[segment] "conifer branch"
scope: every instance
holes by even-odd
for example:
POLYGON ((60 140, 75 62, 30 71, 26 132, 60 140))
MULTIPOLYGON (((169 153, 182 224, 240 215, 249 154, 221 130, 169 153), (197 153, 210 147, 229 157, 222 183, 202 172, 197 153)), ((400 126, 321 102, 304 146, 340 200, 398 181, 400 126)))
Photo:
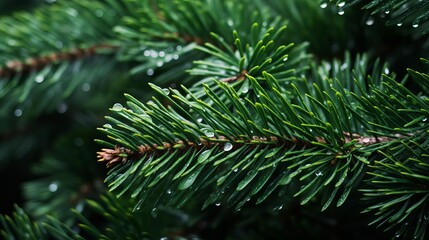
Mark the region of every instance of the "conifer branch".
POLYGON ((24 74, 33 70, 39 71, 49 65, 65 61, 73 61, 93 56, 98 52, 101 51, 105 52, 106 51, 113 53, 117 51, 119 47, 112 45, 105 44, 103 45, 95 45, 90 47, 84 48, 78 48, 63 52, 58 52, 52 53, 46 56, 38 56, 31 58, 26 59, 25 61, 15 60, 9 60, 4 67, 0 67, 0 80, 10 78, 14 76, 19 73, 24 73, 24 74))
MULTIPOLYGON (((121 163, 123 164, 130 160, 138 160, 147 153, 155 153, 159 156, 166 152, 172 151, 178 149, 184 152, 194 149, 198 151, 205 149, 209 149, 213 147, 217 147, 223 149, 227 148, 236 149, 242 147, 243 145, 250 146, 257 146, 261 145, 268 146, 275 148, 281 147, 287 149, 296 148, 303 149, 312 148, 316 146, 313 142, 306 142, 293 137, 290 141, 286 138, 282 138, 278 139, 276 136, 264 137, 253 136, 251 140, 245 139, 236 139, 233 137, 218 136, 218 138, 207 138, 209 137, 200 138, 198 143, 180 140, 173 143, 164 142, 160 145, 156 144, 151 145, 141 145, 136 147, 137 151, 135 151, 116 145, 114 149, 103 148, 100 152, 97 152, 97 157, 99 162, 107 162, 106 167, 111 167, 115 164, 121 163)), ((397 140, 390 137, 383 137, 379 136, 375 137, 364 136, 354 133, 352 134, 344 132, 344 144, 348 144, 352 142, 358 145, 367 147, 379 143, 388 143, 386 142, 397 140)), ((316 141, 318 144, 327 142, 324 138, 316 137, 316 141)), ((396 136, 399 137, 406 137, 404 136, 396 136)))

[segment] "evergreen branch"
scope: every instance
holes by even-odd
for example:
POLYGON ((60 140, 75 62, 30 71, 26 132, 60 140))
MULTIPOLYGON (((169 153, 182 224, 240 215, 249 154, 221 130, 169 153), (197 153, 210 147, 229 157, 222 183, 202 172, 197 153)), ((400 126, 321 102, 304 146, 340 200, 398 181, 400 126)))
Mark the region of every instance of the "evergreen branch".
POLYGON ((33 66, 34 64, 57 59, 62 58, 61 54, 57 54, 59 50, 69 56, 81 55, 80 50, 92 52, 92 46, 110 46, 114 36, 110 30, 116 25, 115 18, 125 13, 123 5, 110 0, 105 1, 68 1, 39 8, 32 13, 23 12, 15 14, 13 17, 1 17, 0 21, 3 26, 0 31, 0 50, 3 54, 0 58, 0 65, 4 71, 8 69, 16 71, 28 65, 33 66), (49 31, 49 37, 39 31, 49 31))
POLYGON ((85 239, 77 233, 68 226, 52 217, 48 217, 49 219, 43 222, 36 222, 31 219, 23 210, 17 206, 15 206, 15 211, 11 217, 2 215, 0 215, 0 235, 4 239, 22 239, 43 240, 56 239, 79 240, 85 239))
POLYGON ((385 24, 390 26, 392 25, 412 27, 417 28, 424 34, 429 33, 429 4, 427 1, 413 0, 378 0, 374 1, 366 2, 362 0, 322 0, 321 5, 324 9, 327 5, 327 2, 335 2, 338 8, 338 12, 344 12, 344 9, 354 5, 362 3, 366 5, 363 6, 364 9, 370 9, 372 14, 384 14, 388 16, 388 20, 385 24))
POLYGON ((101 51, 106 52, 114 52, 118 47, 111 45, 95 45, 85 49, 81 49, 77 48, 67 52, 62 52, 52 53, 48 56, 39 56, 34 58, 30 58, 22 62, 18 60, 11 60, 6 62, 6 66, 0 69, 0 78, 4 78, 3 79, 12 77, 21 72, 27 73, 31 71, 39 71, 51 64, 67 61, 71 61, 84 58, 90 57, 101 51))
MULTIPOLYGON (((249 77, 257 95, 261 95, 260 102, 253 103, 249 100, 239 101, 238 96, 233 88, 221 82, 216 82, 233 106, 234 112, 230 111, 222 101, 217 100, 217 94, 213 93, 209 87, 205 85, 205 91, 214 104, 208 105, 197 98, 187 90, 189 98, 184 97, 177 90, 173 90, 175 99, 190 107, 191 111, 183 109, 178 103, 168 96, 170 91, 154 86, 152 87, 176 107, 173 111, 163 107, 157 99, 145 106, 128 95, 130 111, 117 104, 111 110, 117 111, 122 118, 128 119, 129 123, 108 117, 119 128, 108 126, 100 130, 105 132, 115 141, 124 147, 99 152, 99 158, 108 161, 109 165, 118 161, 125 161, 125 166, 119 165, 110 170, 110 176, 106 179, 112 191, 120 186, 124 189, 119 194, 139 199, 137 207, 147 199, 160 180, 165 177, 168 189, 178 189, 181 193, 169 202, 174 206, 181 205, 194 194, 198 188, 204 189, 211 185, 217 185, 218 189, 207 200, 206 204, 223 201, 239 209, 249 199, 261 191, 258 202, 264 201, 278 186, 286 185, 299 176, 305 187, 295 195, 305 195, 301 203, 305 204, 319 192, 323 186, 332 186, 339 187, 346 183, 346 189, 336 205, 341 205, 345 200, 354 182, 367 162, 365 155, 359 156, 364 147, 356 144, 356 140, 346 143, 344 136, 340 137, 334 129, 342 129, 341 125, 307 123, 305 119, 298 116, 296 111, 301 111, 298 106, 294 106, 277 90, 278 82, 270 74, 264 74, 266 82, 273 87, 274 94, 268 94, 253 77, 249 77), (127 162, 127 156, 139 152, 145 152, 139 156, 143 161, 127 162), (203 145, 201 139, 222 142, 210 148, 203 145), (180 149, 188 143, 201 143, 203 147, 195 149, 194 144, 189 144, 188 152, 180 149), (129 175, 138 170, 144 172, 130 182, 129 175), (234 163, 225 160, 241 155, 242 161, 234 163), (253 180, 258 187, 252 190, 245 187, 253 180), (233 195, 228 199, 223 199, 222 191, 228 191, 233 195), (312 175, 322 176, 307 183, 307 179, 312 175), (167 149, 175 149, 158 154, 155 148, 162 150, 167 149), (184 164, 183 170, 176 172, 174 168, 184 164), (319 136, 310 129, 314 128, 323 134, 319 136), (156 178, 153 174, 158 171, 162 172, 156 178), (191 116, 188 112, 195 112, 197 116, 191 116), (115 178, 120 171, 121 178, 115 178), (278 142, 272 142, 274 136, 278 142), (179 158, 172 163, 172 158, 179 158), (235 175, 239 168, 244 168, 235 175), (253 139, 257 133, 258 140, 253 139), (198 122, 198 117, 204 119, 198 122), (354 174, 347 178, 350 173, 354 174)), ((337 192, 337 190, 325 203, 325 208, 329 206, 337 192)), ((362 138, 363 143, 371 138, 362 138)))
MULTIPOLYGON (((139 3, 127 2, 137 10, 134 16, 125 18, 122 25, 115 28, 124 44, 119 56, 122 60, 136 60, 142 63, 133 69, 132 74, 146 71, 147 75, 152 76, 157 68, 163 67, 167 69, 172 66, 183 65, 187 62, 203 58, 201 52, 194 51, 195 46, 213 42, 211 33, 216 33, 219 38, 225 39, 225 42, 233 42, 237 37, 230 34, 232 28, 236 30, 238 35, 241 39, 262 39, 261 32, 254 31, 254 35, 250 37, 247 33, 255 21, 264 25, 262 30, 279 25, 280 19, 268 18, 269 14, 264 14, 269 10, 257 1, 235 2, 220 2, 204 0, 170 1, 163 0, 156 3, 139 3)), ((174 71, 176 75, 170 76, 182 80, 184 75, 177 75, 178 71, 174 71)), ((157 76, 157 83, 160 78, 167 81, 166 76, 157 76)), ((189 66, 180 69, 190 69, 189 66)), ((256 41, 250 44, 255 45, 256 41)))
POLYGON ((376 161, 372 167, 372 171, 368 173, 372 176, 368 181, 368 186, 361 190, 364 196, 363 200, 372 203, 364 212, 374 212, 377 217, 371 224, 377 224, 378 227, 383 226, 388 230, 395 229, 395 236, 398 237, 420 239, 426 239, 427 235, 426 231, 429 223, 429 207, 427 203, 429 196, 429 179, 428 175, 429 167, 429 149, 427 145, 428 131, 419 138, 411 141, 404 141, 392 146, 381 153, 385 158, 376 161))
POLYGON ((206 101, 206 96, 200 85, 207 84, 212 91, 216 93, 221 101, 226 101, 226 96, 222 95, 219 87, 210 79, 214 77, 220 81, 229 83, 237 89, 240 97, 248 97, 252 100, 254 95, 248 76, 252 77, 263 83, 264 81, 263 72, 268 72, 281 82, 282 87, 286 88, 292 81, 298 81, 297 77, 301 75, 308 68, 309 56, 305 51, 306 43, 295 47, 294 44, 282 45, 281 43, 286 39, 285 32, 286 26, 275 26, 273 21, 274 26, 268 29, 262 34, 263 38, 259 41, 253 38, 262 32, 261 26, 255 22, 249 30, 250 34, 245 39, 241 39, 238 35, 237 31, 232 32, 235 39, 232 44, 225 42, 223 38, 213 33, 212 34, 216 41, 216 45, 209 43, 204 46, 199 46, 195 48, 209 55, 209 57, 204 60, 195 61, 193 68, 189 70, 190 74, 204 77, 204 79, 194 84, 190 90, 195 96, 203 101, 206 101))

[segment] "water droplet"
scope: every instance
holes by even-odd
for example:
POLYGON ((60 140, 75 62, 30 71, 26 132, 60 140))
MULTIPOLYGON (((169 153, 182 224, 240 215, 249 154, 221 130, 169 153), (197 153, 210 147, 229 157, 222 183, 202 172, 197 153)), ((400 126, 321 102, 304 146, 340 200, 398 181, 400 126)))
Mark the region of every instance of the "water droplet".
POLYGON ((169 95, 170 94, 170 90, 167 88, 163 88, 162 91, 163 91, 165 95, 169 95))
POLYGON ((211 131, 205 131, 204 133, 207 137, 211 138, 215 136, 215 134, 211 131))
POLYGON ((238 168, 237 168, 232 171, 237 172, 238 172, 238 168))
POLYGON ((200 123, 204 120, 202 118, 198 118, 197 121, 198 122, 200 123))
POLYGON ((123 106, 119 103, 115 103, 112 108, 113 111, 121 111, 123 108, 123 106))
POLYGON ((283 61, 287 61, 288 59, 288 57, 284 57, 283 60, 283 61))
POLYGON ((322 2, 320 5, 321 8, 323 9, 327 7, 328 6, 327 2, 322 2))
POLYGON ((242 90, 242 93, 246 94, 247 92, 248 94, 249 89, 250 88, 246 87, 242 90))
POLYGON ((165 56, 165 52, 164 51, 160 51, 159 53, 159 57, 164 57, 165 56))
POLYGON ((38 75, 37 77, 36 75, 35 82, 40 83, 44 81, 44 76, 42 75, 38 75))
POLYGON ((75 210, 78 212, 82 212, 84 210, 85 202, 86 201, 78 201, 80 202, 76 205, 75 210))
POLYGON ((221 205, 221 203, 217 203, 214 205, 219 206, 221 205))
POLYGON ((172 195, 172 190, 170 189, 169 189, 165 192, 170 195, 171 193, 172 195))
POLYGON ((419 23, 417 22, 413 22, 412 24, 413 28, 417 28, 419 25, 419 23))
POLYGON ((157 212, 157 208, 153 208, 151 212, 151 216, 154 218, 155 218, 159 215, 157 215, 158 213, 157 212))
POLYGON ((366 25, 370 26, 374 24, 374 18, 370 17, 369 17, 366 22, 366 25))
POLYGON ((340 2, 340 4, 339 2, 337 6, 340 7, 340 8, 345 6, 345 2, 340 2))
POLYGON ((150 51, 149 50, 145 50, 143 53, 143 55, 147 57, 150 56, 150 51))
POLYGON ((182 46, 178 45, 176 48, 177 51, 181 51, 182 50, 182 46))
POLYGON ((85 92, 87 92, 91 90, 91 85, 88 83, 84 83, 82 86, 82 90, 85 92))
POLYGON ((22 116, 23 112, 21 109, 17 109, 14 111, 14 115, 17 117, 18 117, 22 116))
POLYGON ((168 237, 161 237, 160 240, 168 240, 168 237))
POLYGON ((159 67, 162 67, 164 63, 161 61, 157 61, 157 64, 155 64, 159 67))
POLYGON ((152 69, 148 69, 146 72, 146 73, 148 76, 152 76, 154 74, 154 70, 152 69))
POLYGON ((68 14, 74 17, 75 17, 79 14, 78 13, 74 8, 69 8, 67 11, 68 14))
POLYGON ((174 54, 173 57, 174 61, 175 60, 179 59, 179 55, 178 54, 174 54))
POLYGON ((140 114, 139 117, 140 115, 141 119, 147 122, 152 122, 152 118, 147 114, 140 114))
POLYGON ((397 24, 398 27, 402 26, 402 23, 400 22, 398 23, 397 24))
POLYGON ((65 113, 67 111, 68 107, 66 103, 60 103, 57 107, 57 112, 61 114, 65 113))
POLYGON ((60 49, 63 48, 64 45, 62 41, 56 41, 55 44, 56 48, 60 49))
POLYGON ((58 184, 55 182, 54 182, 50 184, 49 187, 48 186, 50 192, 56 192, 58 189, 58 184))
POLYGON ((391 71, 387 68, 385 68, 384 71, 385 74, 389 74, 390 72, 391 71))
POLYGON ((227 22, 228 26, 232 27, 234 24, 233 20, 232 19, 228 19, 227 22))
POLYGON ((314 174, 318 177, 323 175, 324 174, 320 171, 318 172, 317 172, 314 174))
POLYGON ((98 9, 95 11, 95 15, 98 17, 102 17, 104 14, 103 10, 102 9, 98 9))
POLYGON ((232 150, 233 146, 232 144, 228 142, 228 143, 225 144, 223 149, 225 150, 223 151, 228 151, 232 150))
POLYGON ((340 15, 344 15, 345 11, 343 10, 339 10, 341 11, 338 11, 339 16, 340 15))
POLYGON ((158 56, 158 53, 156 51, 152 50, 150 52, 150 57, 155 58, 159 57, 158 56))
POLYGON ((106 128, 111 128, 113 127, 109 124, 104 124, 103 127, 106 128))
POLYGON ((390 10, 385 10, 385 12, 384 10, 385 14, 389 14, 390 12, 390 10))

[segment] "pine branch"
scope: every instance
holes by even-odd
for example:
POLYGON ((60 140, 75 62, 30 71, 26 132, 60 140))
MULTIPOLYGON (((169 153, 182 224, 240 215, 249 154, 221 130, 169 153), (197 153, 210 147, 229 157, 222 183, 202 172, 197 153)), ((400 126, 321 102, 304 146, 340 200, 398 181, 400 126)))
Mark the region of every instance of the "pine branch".
POLYGON ((391 26, 393 25, 410 27, 418 29, 423 34, 429 33, 429 4, 427 1, 413 0, 382 0, 368 1, 368 2, 361 0, 321 0, 321 8, 326 8, 328 2, 333 2, 337 5, 339 13, 344 13, 344 10, 354 5, 362 3, 365 4, 362 8, 372 10, 371 14, 383 14, 387 15, 388 19, 385 25, 391 26))

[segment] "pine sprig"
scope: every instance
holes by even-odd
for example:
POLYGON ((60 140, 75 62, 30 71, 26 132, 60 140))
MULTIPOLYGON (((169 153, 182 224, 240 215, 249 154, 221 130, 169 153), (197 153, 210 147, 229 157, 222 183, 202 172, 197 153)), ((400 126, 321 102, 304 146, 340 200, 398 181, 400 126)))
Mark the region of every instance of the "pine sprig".
POLYGON ((344 8, 345 9, 349 7, 360 3, 365 4, 362 8, 370 10, 372 14, 383 14, 387 15, 388 19, 385 25, 391 26, 391 25, 412 27, 413 28, 418 28, 422 34, 428 33, 429 29, 429 4, 427 1, 415 0, 375 0, 366 2, 361 0, 321 0, 321 7, 326 7, 328 2, 334 2, 337 6, 339 12, 344 12, 344 8))
MULTIPOLYGON (((262 201, 278 186, 286 185, 296 178, 303 182, 304 186, 296 195, 304 195, 302 203, 304 204, 314 197, 325 186, 333 186, 337 188, 346 184, 346 190, 336 205, 342 204, 368 161, 359 140, 353 140, 354 135, 344 136, 345 129, 340 121, 328 119, 330 123, 326 123, 324 117, 316 116, 304 103, 300 106, 292 104, 278 89, 279 83, 272 75, 264 74, 265 80, 272 88, 273 94, 268 94, 254 78, 248 76, 260 102, 253 102, 248 99, 240 99, 234 89, 226 83, 216 82, 234 110, 230 110, 206 84, 205 91, 214 104, 209 105, 195 97, 192 93, 185 89, 189 97, 185 97, 176 90, 169 90, 153 86, 156 91, 173 104, 173 108, 166 108, 156 99, 146 104, 142 104, 128 95, 130 109, 114 107, 123 120, 108 118, 115 125, 100 129, 118 144, 130 150, 105 150, 99 153, 100 161, 121 160, 126 164, 117 166, 111 170, 110 175, 106 180, 112 190, 119 188, 123 190, 117 194, 130 196, 140 201, 137 206, 143 203, 152 191, 152 187, 161 186, 169 189, 180 190, 180 194, 172 199, 173 206, 178 206, 186 202, 199 188, 203 189, 211 185, 217 186, 217 191, 208 199, 208 203, 221 202, 239 208, 248 200, 264 189, 269 192, 260 196, 258 203, 262 201), (282 174, 275 185, 267 188, 275 176, 274 171, 282 174), (136 153, 138 161, 127 161, 127 157, 136 153), (251 182, 259 187, 252 190, 245 187, 251 182), (228 161, 233 158, 243 159, 238 162, 228 161), (174 92, 173 99, 169 95, 170 91, 174 92), (163 177, 166 185, 160 184, 163 177), (191 112, 181 106, 190 107, 191 112), (219 194, 226 191, 231 194, 219 194), (227 200, 222 197, 230 196, 227 200), (195 112, 195 116, 188 113, 195 112), (129 179, 132 174, 135 178, 129 179)), ((327 113, 332 113, 341 108, 328 103, 327 113)), ((325 208, 329 206, 338 190, 325 203, 325 208)), ((371 138, 362 138, 363 143, 371 138)), ((303 94, 297 91, 296 96, 303 94)))
POLYGON ((33 67, 37 65, 46 65, 46 63, 56 62, 64 58, 73 56, 82 55, 83 49, 95 50, 99 46, 104 45, 110 47, 114 35, 111 30, 116 23, 114 15, 124 14, 123 6, 109 0, 104 2, 96 1, 62 2, 57 4, 47 5, 37 9, 32 13, 23 12, 17 13, 12 17, 4 17, 0 18, 0 23, 3 26, 0 31, 1 38, 0 43, 0 50, 3 54, 0 58, 0 76, 8 72, 17 72, 21 71, 27 67, 33 67), (50 31, 49 38, 39 30, 46 31, 50 31))

